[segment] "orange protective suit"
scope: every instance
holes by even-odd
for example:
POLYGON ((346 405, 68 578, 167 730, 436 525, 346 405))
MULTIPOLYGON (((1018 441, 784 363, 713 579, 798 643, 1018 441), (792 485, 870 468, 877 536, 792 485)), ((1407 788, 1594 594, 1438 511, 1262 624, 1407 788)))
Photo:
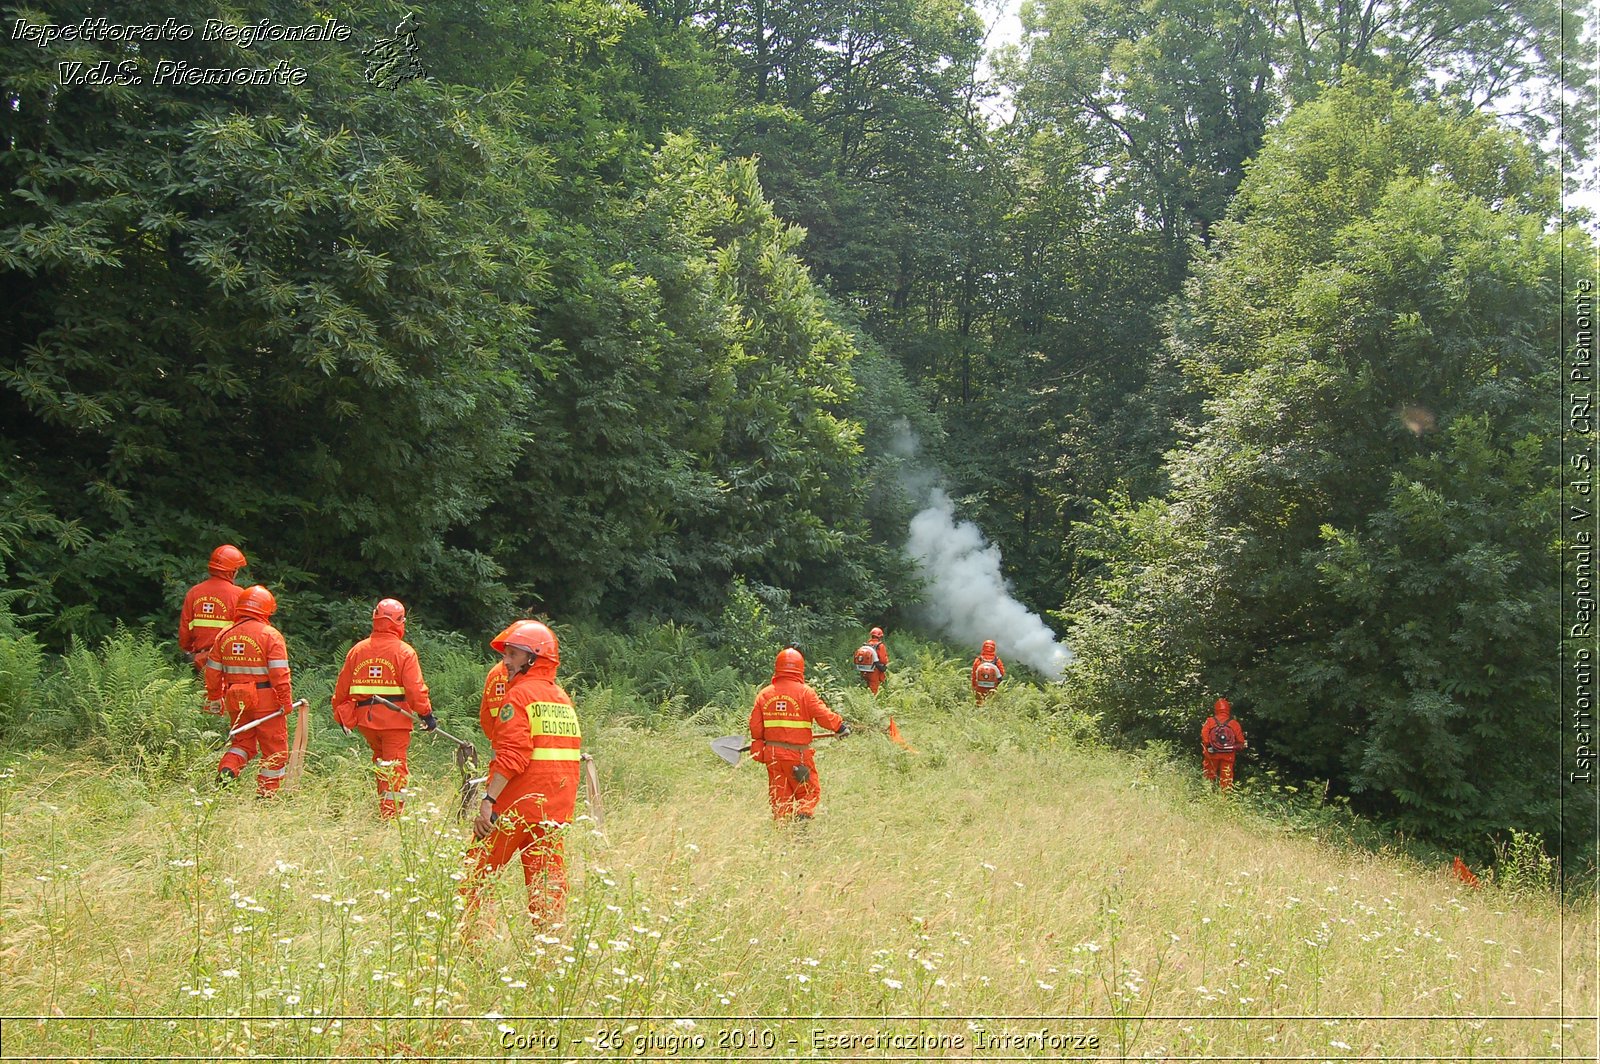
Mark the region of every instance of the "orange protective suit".
POLYGON ((558 657, 541 655, 510 683, 497 706, 489 696, 496 679, 492 670, 486 683, 480 722, 494 752, 486 775, 500 774, 509 781, 496 802, 496 830, 469 850, 469 873, 462 889, 469 914, 476 911, 483 880, 520 853, 529 896, 529 914, 538 922, 558 920, 564 907, 566 880, 561 829, 573 819, 580 776, 581 728, 569 694, 555 681, 558 657))
POLYGON ((403 812, 405 787, 408 777, 407 756, 414 725, 411 718, 376 701, 379 695, 425 718, 433 713, 428 691, 414 647, 404 641, 404 623, 385 616, 374 617, 371 636, 356 643, 347 654, 335 684, 332 699, 334 718, 342 727, 357 729, 371 749, 381 818, 390 819, 403 812))
POLYGON ((220 574, 214 573, 192 587, 185 595, 180 614, 179 631, 179 646, 190 658, 200 676, 204 678, 207 656, 218 633, 232 625, 234 618, 234 605, 242 589, 235 583, 232 573, 220 574))
POLYGON ((486 722, 491 719, 494 712, 505 703, 505 696, 509 687, 507 670, 504 662, 499 662, 491 669, 486 677, 480 701, 480 724, 488 735, 488 726, 486 722))
POLYGON ((792 816, 814 817, 820 797, 820 782, 811 745, 813 722, 830 731, 838 732, 844 722, 804 680, 804 658, 795 650, 780 651, 771 682, 757 694, 749 720, 752 758, 767 766, 770 804, 775 821, 792 816))
POLYGON ((1245 748, 1247 743, 1239 721, 1231 716, 1231 704, 1225 699, 1218 699, 1214 706, 1214 712, 1202 725, 1201 736, 1203 759, 1203 774, 1206 779, 1217 781, 1221 790, 1228 790, 1233 782, 1236 751, 1245 748))
POLYGON ((212 646, 205 669, 206 694, 211 701, 220 699, 233 728, 268 716, 282 708, 284 714, 233 738, 218 766, 218 771, 237 778, 246 764, 259 753, 262 760, 257 779, 257 793, 263 797, 277 791, 283 778, 288 757, 287 716, 293 700, 292 681, 285 640, 281 633, 267 621, 245 617, 219 633, 212 646))
POLYGON ((876 694, 886 678, 889 659, 889 654, 881 636, 872 636, 856 653, 855 660, 856 668, 871 693, 876 694))
POLYGON ((996 643, 990 640, 983 643, 979 656, 972 663, 970 680, 976 703, 980 706, 1005 677, 1005 667, 1002 659, 998 657, 996 643), (985 663, 993 664, 993 669, 984 668, 985 663))

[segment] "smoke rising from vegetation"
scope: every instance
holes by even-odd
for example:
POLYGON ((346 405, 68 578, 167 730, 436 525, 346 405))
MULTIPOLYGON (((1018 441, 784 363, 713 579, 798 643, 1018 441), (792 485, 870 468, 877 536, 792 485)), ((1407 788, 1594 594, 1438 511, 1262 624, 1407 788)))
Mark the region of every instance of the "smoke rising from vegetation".
POLYGON ((1000 549, 989 543, 974 522, 957 519, 954 502, 936 483, 936 475, 916 463, 919 444, 907 426, 900 427, 891 449, 907 463, 901 481, 914 499, 924 500, 923 509, 911 520, 906 551, 916 562, 927 589, 921 611, 926 622, 949 637, 977 648, 984 639, 995 639, 1001 658, 1021 661, 1056 681, 1073 655, 1040 618, 1011 596, 1002 572, 1000 549))

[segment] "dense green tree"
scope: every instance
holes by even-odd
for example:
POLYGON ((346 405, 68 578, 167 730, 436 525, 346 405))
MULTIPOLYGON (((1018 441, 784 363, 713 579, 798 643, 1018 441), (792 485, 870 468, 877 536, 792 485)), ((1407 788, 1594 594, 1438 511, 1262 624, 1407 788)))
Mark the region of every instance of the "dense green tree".
MULTIPOLYGON (((185 573, 219 535, 242 541, 270 575, 315 570, 334 588, 358 587, 380 572, 405 592, 481 586, 493 563, 442 545, 441 532, 478 514, 518 443, 501 374, 531 369, 535 347, 526 298, 545 268, 525 236, 538 228, 540 155, 503 134, 509 100, 415 81, 395 91, 365 85, 359 43, 389 30, 351 17, 364 37, 348 43, 238 45, 194 38, 148 45, 131 54, 115 43, 79 42, 47 49, 7 44, 0 175, 7 201, 0 232, 0 279, 7 305, 0 323, 0 410, 10 491, 73 530, 53 543, 34 538, 13 573, 28 586, 26 609, 54 615, 55 635, 90 632, 77 611, 148 612, 164 580, 185 573), (308 70, 304 86, 200 87, 155 83, 157 59, 180 59, 201 67, 267 67, 281 58, 308 70), (57 62, 122 61, 133 54, 144 83, 100 88, 60 84, 57 62)), ((99 13, 130 22, 233 20, 232 9, 200 0, 180 5, 52 4, 45 17, 66 23, 99 13)), ((268 13, 286 24, 321 21, 311 7, 279 4, 268 13)))
POLYGON ((1024 107, 1058 111, 1067 122, 1082 117, 1098 145, 1109 183, 1131 183, 1148 220, 1165 238, 1169 280, 1182 278, 1190 235, 1206 244, 1268 128, 1287 105, 1306 102, 1351 73, 1504 116, 1541 142, 1559 128, 1566 147, 1585 158, 1594 129, 1593 98, 1595 67, 1591 49, 1583 48, 1584 12, 1552 0, 1506 5, 1480 0, 1314 0, 1240 5, 1201 0, 1029 0, 1022 11, 1028 51, 1017 84, 1024 107))
MULTIPOLYGON (((237 540, 257 562, 255 574, 304 602, 329 593, 401 593, 457 621, 538 604, 566 610, 711 616, 735 574, 826 612, 882 599, 886 553, 866 542, 848 338, 791 250, 799 235, 771 214, 748 163, 732 166, 666 131, 702 120, 720 77, 683 13, 554 0, 539 3, 447 4, 428 13, 417 39, 424 78, 390 88, 367 83, 362 52, 408 14, 404 5, 256 4, 251 16, 290 26, 340 16, 356 31, 346 43, 158 41, 131 51, 100 41, 44 49, 7 42, 0 154, 0 283, 9 301, 0 322, 0 412, 6 500, 19 517, 0 527, 20 610, 45 616, 52 638, 93 634, 115 616, 159 616, 217 537, 237 540), (163 57, 208 67, 304 65, 305 84, 194 87, 152 83, 149 68, 163 57), (101 88, 59 85, 57 61, 131 57, 145 83, 101 88)), ((231 8, 199 0, 179 5, 60 3, 35 16, 68 23, 101 13, 126 22, 241 20, 231 8)))
POLYGON ((1132 732, 1192 737, 1204 699, 1225 692, 1243 703, 1259 746, 1294 771, 1327 780, 1415 834, 1474 843, 1507 826, 1556 834, 1560 797, 1543 770, 1556 741, 1555 436, 1561 237, 1549 227, 1556 183, 1535 165, 1530 149, 1486 119, 1415 102, 1360 80, 1296 111, 1268 141, 1179 310, 1173 347, 1209 400, 1192 444, 1169 454, 1167 496, 1106 509, 1096 550, 1107 565, 1096 594, 1077 605, 1078 676, 1084 696, 1132 732))
POLYGON ((649 188, 603 230, 592 229, 558 261, 545 330, 556 377, 533 396, 531 429, 536 439, 507 485, 496 552, 519 558, 517 578, 543 601, 565 608, 602 608, 608 614, 651 613, 704 622, 715 617, 732 578, 788 590, 798 604, 827 613, 846 612, 883 594, 874 571, 888 559, 868 542, 862 507, 869 478, 860 466, 860 424, 848 416, 854 348, 792 250, 801 234, 773 216, 750 161, 722 162, 687 138, 675 138, 657 154, 649 188), (594 248, 632 252, 611 262, 593 257, 594 248))
POLYGON ((1125 184, 1164 243, 1163 280, 1172 285, 1183 275, 1191 231, 1207 242, 1212 226, 1220 219, 1276 109, 1272 72, 1273 40, 1270 25, 1257 6, 1168 0, 1035 0, 1022 8, 1029 49, 1019 88, 1023 106, 1042 118, 1053 113, 1063 123, 1083 123, 1097 164, 1112 187, 1125 184))

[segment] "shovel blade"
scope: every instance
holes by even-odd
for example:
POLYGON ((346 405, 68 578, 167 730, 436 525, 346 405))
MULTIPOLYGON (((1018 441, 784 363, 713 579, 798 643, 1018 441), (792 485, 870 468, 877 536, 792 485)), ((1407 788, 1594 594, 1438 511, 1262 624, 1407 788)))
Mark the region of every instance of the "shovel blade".
POLYGON ((749 750, 749 742, 744 736, 733 735, 721 737, 711 740, 710 745, 712 750, 720 757, 731 765, 737 765, 743 752, 749 750))

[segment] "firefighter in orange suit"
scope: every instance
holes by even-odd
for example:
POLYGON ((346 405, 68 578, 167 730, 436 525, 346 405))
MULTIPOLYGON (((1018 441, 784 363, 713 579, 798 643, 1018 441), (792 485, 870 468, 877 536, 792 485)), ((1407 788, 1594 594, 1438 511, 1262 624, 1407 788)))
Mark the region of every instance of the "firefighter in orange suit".
POLYGON ((476 912, 483 880, 519 854, 529 894, 529 913, 538 924, 560 919, 566 892, 562 829, 572 821, 580 774, 581 727, 570 697, 555 679, 560 654, 554 631, 539 621, 521 621, 504 634, 502 655, 508 686, 502 701, 491 710, 487 706, 479 719, 493 749, 483 799, 473 826, 476 842, 469 852, 469 872, 462 888, 468 916, 476 912))
POLYGON ((380 817, 391 820, 402 812, 407 778, 407 754, 413 731, 412 718, 377 701, 379 696, 414 713, 429 731, 438 728, 415 649, 405 641, 405 607, 396 599, 386 598, 378 602, 372 614, 372 634, 350 648, 335 684, 332 700, 335 721, 347 730, 357 729, 373 752, 380 817))
POLYGON ((1233 783, 1236 753, 1248 746, 1239 721, 1231 715, 1231 705, 1227 699, 1219 698, 1214 703, 1213 714, 1202 724, 1201 737, 1203 757, 1203 774, 1206 779, 1217 781, 1221 790, 1227 791, 1233 783))
POLYGON ((992 640, 987 640, 982 644, 980 655, 974 659, 971 669, 971 684, 977 705, 981 705, 1005 678, 1005 667, 1002 659, 998 658, 996 643, 992 640))
POLYGON ((844 736, 850 732, 848 726, 804 680, 805 660, 799 650, 787 647, 777 654, 772 681, 758 693, 749 720, 751 758, 767 766, 770 804, 775 821, 793 816, 806 821, 815 815, 820 795, 820 784, 811 747, 813 723, 844 736))
MULTIPOLYGON (((487 674, 480 700, 480 725, 487 736, 494 713, 505 703, 505 696, 508 689, 508 672, 503 660, 496 663, 487 674)), ((503 656, 505 651, 505 641, 519 622, 514 622, 495 637, 489 644, 494 651, 503 656)))
POLYGON ((872 694, 876 694, 886 677, 889 660, 889 654, 883 642, 883 630, 877 626, 870 631, 869 641, 855 651, 854 664, 872 694))
POLYGON ((199 677, 204 678, 207 655, 218 633, 233 624, 235 604, 241 592, 235 581, 236 572, 248 564, 246 557, 238 548, 229 543, 214 548, 208 563, 209 577, 189 589, 182 604, 179 627, 179 646, 192 661, 199 677))
POLYGON ((236 619, 230 627, 219 632, 208 655, 205 676, 208 699, 219 702, 233 729, 262 719, 266 722, 232 737, 218 768, 219 782, 237 779, 246 763, 259 754, 262 760, 257 779, 257 795, 264 798, 276 792, 282 782, 288 757, 287 719, 292 707, 291 675, 284 636, 268 621, 277 608, 274 596, 264 586, 256 585, 241 591, 234 608, 236 619))

